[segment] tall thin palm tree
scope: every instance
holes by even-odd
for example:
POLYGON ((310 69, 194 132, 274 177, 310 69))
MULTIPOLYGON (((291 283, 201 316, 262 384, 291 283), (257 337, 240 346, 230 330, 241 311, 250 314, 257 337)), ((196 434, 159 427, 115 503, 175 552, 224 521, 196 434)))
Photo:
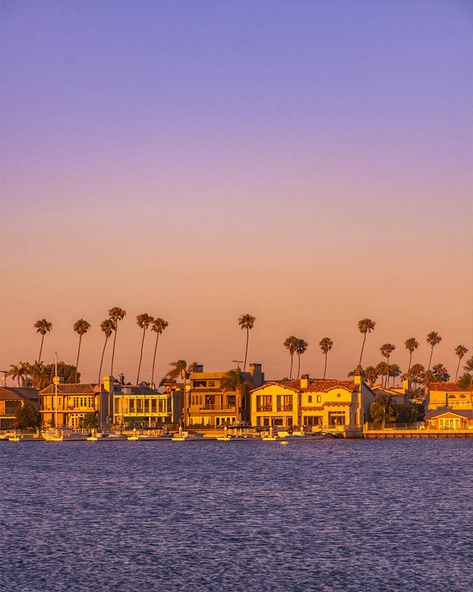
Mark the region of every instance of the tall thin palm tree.
POLYGON ((325 357, 324 368, 323 379, 327 378, 326 377, 327 363, 328 352, 332 349, 333 345, 333 341, 328 337, 324 337, 320 342, 319 345, 325 357))
POLYGON ((246 371, 246 366, 247 362, 249 339, 249 334, 250 330, 254 327, 254 325, 256 318, 250 314, 247 313, 239 317, 238 322, 239 325, 242 330, 246 330, 246 344, 245 351, 244 364, 243 371, 246 371))
POLYGON ((290 367, 289 380, 293 379, 292 378, 293 366, 293 358, 295 351, 296 353, 298 339, 294 336, 290 336, 284 341, 283 345, 288 349, 290 356, 290 367))
POLYGON ((51 322, 50 322, 45 319, 41 319, 34 323, 34 327, 38 333, 40 333, 42 337, 41 338, 39 353, 37 362, 41 364, 41 358, 44 340, 45 334, 51 331, 53 326, 51 322))
POLYGON ((101 323, 100 327, 105 336, 105 339, 101 357, 100 367, 99 368, 98 379, 97 383, 100 388, 101 382, 101 376, 105 352, 108 340, 112 334, 115 330, 115 322, 110 318, 105 320, 101 323))
POLYGON ((366 339, 367 334, 371 333, 375 328, 376 322, 370 319, 366 318, 358 321, 358 327, 359 331, 363 334, 363 339, 361 351, 360 353, 359 364, 360 369, 362 366, 362 358, 364 350, 366 339))
POLYGON ((296 353, 298 357, 298 364, 297 377, 299 380, 300 376, 300 371, 301 355, 303 355, 307 349, 309 344, 305 340, 301 339, 298 339, 297 342, 296 349, 296 353))
POLYGON ((87 333, 91 325, 84 319, 79 319, 81 320, 76 321, 73 326, 73 330, 79 335, 79 340, 76 360, 76 364, 74 382, 77 382, 77 377, 79 360, 80 356, 81 347, 81 343, 83 335, 87 333))
POLYGON ((159 337, 165 330, 169 324, 168 322, 160 318, 156 318, 152 323, 151 328, 156 334, 156 338, 154 350, 152 367, 151 380, 151 388, 154 388, 154 377, 156 356, 158 344, 159 337))
MULTIPOLYGON (((386 358, 386 363, 389 368, 389 363, 391 354, 395 349, 395 345, 388 343, 384 344, 380 347, 380 349, 381 355, 386 358)), ((389 371, 385 379, 385 383, 384 386, 388 386, 389 380, 389 371)))
POLYGON ((374 366, 370 365, 364 370, 364 379, 367 381, 370 388, 374 385, 378 377, 378 374, 376 369, 374 366))
POLYGON ((427 374, 430 371, 433 353, 434 347, 439 344, 442 340, 442 337, 435 331, 433 331, 428 334, 426 339, 427 343, 431 346, 431 350, 430 355, 429 362, 427 370, 427 374))
POLYGON ((405 341, 405 347, 409 352, 409 365, 407 373, 408 371, 409 373, 412 363, 412 359, 413 353, 419 346, 419 342, 413 336, 405 341))
MULTIPOLYGON (((392 364, 388 364, 388 371, 389 377, 393 379, 392 386, 393 387, 394 387, 396 378, 399 376, 401 376, 402 372, 398 364, 394 363, 392 364)), ((385 386, 389 387, 389 383, 385 386)))
POLYGON ((112 352, 111 363, 111 368, 110 375, 113 376, 113 371, 115 351, 119 322, 123 320, 126 315, 126 311, 119 307, 114 307, 109 309, 108 313, 109 317, 113 322, 114 326, 114 335, 112 352))
POLYGON ((144 343, 146 332, 153 321, 155 319, 146 313, 141 314, 137 315, 136 320, 139 327, 143 330, 141 344, 139 363, 138 367, 137 374, 136 384, 139 385, 139 379, 141 367, 143 353, 144 343))
POLYGON ((462 359, 468 351, 468 347, 467 349, 464 345, 458 345, 455 349, 455 353, 458 357, 458 363, 455 376, 455 382, 457 382, 458 374, 460 366, 461 361, 462 359))

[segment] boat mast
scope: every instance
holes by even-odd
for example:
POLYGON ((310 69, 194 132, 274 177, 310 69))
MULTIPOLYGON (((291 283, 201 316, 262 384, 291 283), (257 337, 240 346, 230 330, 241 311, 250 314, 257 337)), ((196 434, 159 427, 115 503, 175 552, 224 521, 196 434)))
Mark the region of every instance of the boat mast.
POLYGON ((58 384, 59 380, 58 375, 57 352, 56 351, 55 354, 55 374, 54 378, 55 396, 55 427, 57 430, 57 424, 58 404, 58 384))

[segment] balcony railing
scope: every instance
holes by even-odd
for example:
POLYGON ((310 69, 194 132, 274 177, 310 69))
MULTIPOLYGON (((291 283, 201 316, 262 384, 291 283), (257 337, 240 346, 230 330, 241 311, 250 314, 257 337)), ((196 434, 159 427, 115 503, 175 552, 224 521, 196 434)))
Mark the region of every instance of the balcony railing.
POLYGON ((219 405, 209 404, 199 408, 200 413, 201 412, 206 411, 220 411, 231 412, 236 410, 236 406, 234 405, 219 405))
POLYGON ((256 410, 258 411, 256 412, 272 412, 272 405, 258 405, 256 410))

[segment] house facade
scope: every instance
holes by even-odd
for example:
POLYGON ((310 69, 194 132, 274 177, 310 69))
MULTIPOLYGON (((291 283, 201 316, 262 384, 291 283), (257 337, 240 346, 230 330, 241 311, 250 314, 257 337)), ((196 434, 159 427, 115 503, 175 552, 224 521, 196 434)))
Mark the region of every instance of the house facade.
POLYGON ((473 388, 468 389, 460 387, 457 383, 448 382, 446 383, 430 383, 426 388, 426 404, 427 412, 425 416, 425 420, 429 428, 441 430, 453 430, 473 429, 473 388))
POLYGON ((81 427, 84 421, 91 416, 97 417, 100 410, 100 393, 93 384, 88 383, 82 384, 69 384, 56 382, 58 384, 52 384, 39 392, 41 418, 43 427, 53 427, 66 426, 73 429, 81 427))
POLYGON ((166 426, 176 425, 179 421, 182 404, 182 392, 175 390, 163 393, 151 388, 123 385, 118 392, 113 392, 113 424, 128 427, 135 427, 162 428, 166 426))
POLYGON ((8 429, 15 428, 17 421, 16 416, 19 410, 28 401, 37 409, 39 409, 39 399, 37 389, 33 388, 0 387, 0 429, 8 429))
POLYGON ((251 424, 258 429, 271 427, 285 429, 302 426, 308 431, 332 431, 341 432, 347 435, 360 435, 374 395, 367 385, 358 376, 352 381, 311 379, 307 375, 298 380, 269 382, 251 391, 251 424))
MULTIPOLYGON (((202 367, 202 371, 190 373, 189 384, 185 391, 185 401, 183 417, 183 421, 186 428, 205 428, 209 429, 232 425, 248 424, 250 420, 250 410, 248 389, 236 390, 228 390, 225 386, 225 379, 228 372, 204 372, 202 367)), ((264 380, 261 364, 251 363, 249 367, 249 372, 241 372, 242 380, 252 387, 260 386, 264 380)))

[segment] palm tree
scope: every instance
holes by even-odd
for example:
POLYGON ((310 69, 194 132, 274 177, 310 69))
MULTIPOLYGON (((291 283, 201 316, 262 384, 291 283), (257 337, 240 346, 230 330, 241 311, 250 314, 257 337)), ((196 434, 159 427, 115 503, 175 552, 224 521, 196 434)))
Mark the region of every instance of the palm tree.
POLYGON ((413 353, 419 346, 419 342, 413 336, 405 341, 405 347, 409 352, 410 355, 409 360, 409 365, 407 373, 410 370, 412 362, 412 357, 413 353))
POLYGON ((41 363, 41 358, 44 340, 45 334, 51 331, 53 326, 51 322, 50 322, 45 319, 41 319, 34 323, 34 327, 41 336, 40 350, 39 351, 38 362, 41 363))
POLYGON ((236 392, 237 399, 236 402, 236 423, 240 423, 242 420, 243 408, 246 407, 246 402, 247 396, 251 387, 250 383, 244 380, 243 374, 240 368, 236 368, 227 372, 223 377, 220 383, 221 389, 225 391, 232 391, 236 392))
POLYGON ((297 345, 298 339, 294 336, 290 336, 285 340, 283 345, 287 348, 290 354, 290 367, 289 380, 293 379, 292 378, 293 364, 293 356, 297 349, 297 345))
POLYGON ((455 378, 455 382, 457 382, 458 375, 460 364, 462 359, 468 351, 468 349, 463 345, 458 345, 455 349, 455 353, 458 357, 458 365, 456 371, 455 378))
POLYGON ((25 364, 21 362, 17 364, 11 364, 7 373, 8 376, 11 376, 13 381, 17 380, 18 387, 24 385, 27 374, 27 369, 25 364))
POLYGON ((377 379, 378 379, 378 374, 376 369, 374 366, 370 365, 364 370, 364 379, 367 381, 370 388, 375 384, 377 379))
POLYGON ((324 369, 323 378, 324 379, 326 378, 327 362, 328 352, 332 349, 333 345, 333 341, 328 337, 324 337, 320 342, 319 345, 325 357, 324 369))
POLYGON ((98 381, 97 383, 100 388, 101 382, 101 376, 102 370, 105 351, 108 340, 112 334, 116 329, 115 321, 110 318, 105 320, 101 323, 100 327, 105 336, 105 340, 103 348, 98 376, 98 381))
POLYGON ((152 367, 151 382, 151 387, 154 388, 154 376, 156 356, 158 344, 159 337, 165 330, 168 326, 168 322, 160 318, 156 318, 152 323, 151 328, 156 334, 156 338, 154 350, 152 367))
MULTIPOLYGON (((395 349, 395 345, 388 343, 384 344, 380 347, 380 349, 381 355, 386 358, 386 363, 389 368, 389 363, 391 354, 395 349)), ((389 378, 389 373, 387 373, 385 381, 385 386, 388 386, 389 378)))
POLYGON ((383 361, 378 363, 375 369, 377 375, 383 377, 381 381, 381 386, 385 386, 384 385, 387 380, 389 376, 389 367, 387 363, 383 361))
POLYGON ((296 347, 296 351, 298 358, 298 364, 297 377, 299 380, 300 374, 300 369, 301 355, 303 355, 307 349, 309 344, 305 340, 301 339, 298 339, 297 342, 296 347))
POLYGON ((79 339, 77 355, 76 362, 76 368, 74 382, 77 382, 77 373, 81 347, 81 341, 83 336, 89 329, 91 325, 84 319, 79 319, 81 320, 76 321, 73 326, 73 330, 79 335, 79 339))
POLYGON ((43 364, 42 362, 36 362, 30 367, 30 372, 33 384, 35 388, 39 389, 46 388, 50 382, 50 373, 47 368, 43 364))
POLYGON ((433 366, 431 371, 429 371, 429 381, 438 382, 449 382, 450 376, 446 368, 443 363, 438 363, 433 366))
POLYGON ((138 325, 143 331, 141 343, 140 357, 138 366, 136 384, 139 385, 139 378, 141 367, 143 352, 144 343, 145 337, 146 332, 150 325, 154 320, 151 316, 146 313, 141 314, 137 315, 136 320, 138 325))
MULTIPOLYGON (((402 374, 401 367, 400 369, 399 365, 394 363, 395 364, 388 364, 388 371, 389 377, 393 378, 393 382, 392 385, 394 388, 395 380, 396 378, 402 374)), ((389 387, 389 384, 385 385, 389 387)))
POLYGON ((187 413, 186 388, 187 384, 187 377, 190 372, 195 370, 198 365, 194 361, 188 368, 186 360, 180 359, 175 362, 171 362, 172 369, 166 375, 169 379, 174 380, 180 376, 183 381, 183 403, 181 411, 181 419, 180 417, 181 426, 184 427, 186 423, 187 413))
POLYGON ((381 429, 385 429, 386 422, 393 422, 396 418, 396 412, 395 407, 390 396, 383 394, 378 394, 375 398, 370 407, 370 414, 375 424, 381 424, 381 429))
POLYGON ((375 329, 375 322, 370 319, 366 318, 358 321, 358 328, 360 332, 364 335, 360 354, 359 365, 361 368, 362 364, 362 358, 364 350, 366 339, 367 334, 368 334, 375 329))
POLYGON ((249 336, 249 331, 253 328, 256 318, 253 316, 247 313, 238 318, 238 324, 242 330, 245 329, 246 331, 246 344, 244 362, 244 366, 243 371, 246 371, 247 356, 248 352, 249 336))
POLYGON ((464 370, 469 373, 469 372, 473 372, 473 355, 466 363, 464 367, 464 370))
POLYGON ((425 375, 425 369, 423 365, 419 364, 415 364, 410 368, 409 372, 405 374, 405 377, 412 381, 416 386, 416 387, 423 382, 423 378, 425 375))
POLYGON ((113 370, 115 350, 116 343, 118 330, 118 326, 119 322, 123 320, 126 315, 126 311, 119 307, 114 307, 108 310, 109 319, 113 321, 114 329, 113 328, 114 336, 112 352, 111 363, 111 368, 110 375, 113 376, 113 370))
POLYGON ((426 339, 427 343, 431 346, 431 349, 429 361, 427 372, 431 371, 430 370, 432 359, 434 347, 439 344, 442 340, 442 337, 435 331, 433 331, 428 334, 426 339))

